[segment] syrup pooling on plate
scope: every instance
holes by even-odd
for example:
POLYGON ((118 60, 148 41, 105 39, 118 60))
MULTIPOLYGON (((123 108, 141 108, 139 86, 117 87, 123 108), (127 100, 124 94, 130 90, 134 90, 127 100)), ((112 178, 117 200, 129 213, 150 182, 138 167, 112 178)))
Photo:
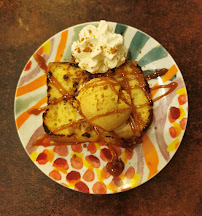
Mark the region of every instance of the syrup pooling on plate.
POLYGON ((108 162, 106 166, 107 171, 113 176, 115 177, 120 175, 123 172, 125 165, 121 159, 119 157, 118 159, 117 151, 112 147, 114 146, 109 146, 109 148, 112 153, 112 158, 111 162, 108 162))

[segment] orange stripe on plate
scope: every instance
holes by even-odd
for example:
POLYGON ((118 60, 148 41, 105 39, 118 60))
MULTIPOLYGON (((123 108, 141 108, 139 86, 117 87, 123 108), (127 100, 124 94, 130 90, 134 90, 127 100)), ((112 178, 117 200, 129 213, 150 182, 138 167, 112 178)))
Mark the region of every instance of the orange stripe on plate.
POLYGON ((46 97, 42 99, 35 105, 28 110, 21 114, 16 120, 16 124, 18 131, 19 129, 22 125, 31 115, 29 112, 30 109, 36 109, 41 108, 39 107, 45 103, 47 103, 47 97, 46 97))
POLYGON ((146 133, 143 137, 143 141, 142 145, 145 161, 149 170, 149 174, 148 179, 149 179, 153 176, 158 172, 157 168, 159 163, 159 160, 157 152, 153 144, 149 138, 147 134, 146 133))
POLYGON ((45 85, 46 83, 46 75, 43 75, 39 77, 38 78, 31 82, 26 85, 22 86, 18 88, 17 89, 16 93, 16 97, 20 96, 33 91, 45 85))
MULTIPOLYGON (((178 71, 177 67, 174 65, 168 70, 168 72, 166 74, 162 76, 162 79, 163 83, 164 83, 172 78, 178 71)), ((152 91, 151 92, 152 97, 157 93, 159 89, 152 91)), ((154 85, 154 87, 160 85, 158 83, 154 85)))
POLYGON ((64 30, 66 31, 63 31, 61 35, 61 39, 58 47, 55 59, 55 62, 60 62, 63 55, 67 39, 68 34, 68 30, 64 30))

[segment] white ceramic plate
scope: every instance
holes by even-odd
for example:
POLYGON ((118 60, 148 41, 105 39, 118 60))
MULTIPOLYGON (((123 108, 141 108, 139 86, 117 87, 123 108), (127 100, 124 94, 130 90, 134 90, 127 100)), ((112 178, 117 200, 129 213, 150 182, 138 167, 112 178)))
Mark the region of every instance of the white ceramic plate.
MULTIPOLYGON (((106 194, 124 191, 135 187, 144 183, 150 179, 164 168, 172 158, 179 146, 186 128, 188 113, 187 91, 180 71, 175 62, 168 52, 155 40, 148 35, 135 28, 121 24, 109 22, 115 32, 123 35, 128 52, 128 56, 131 61, 137 61, 141 67, 145 74, 154 72, 156 69, 167 68, 168 72, 163 76, 149 81, 150 88, 155 85, 168 84, 174 81, 178 83, 178 87, 171 93, 154 103, 154 119, 152 125, 143 139, 143 143, 136 146, 132 152, 116 147, 117 152, 125 163, 125 167, 123 172, 119 177, 114 177, 109 174, 106 169, 106 165, 109 160, 106 156, 107 147, 99 143, 90 143, 89 145, 55 146, 47 147, 41 146, 33 148, 32 144, 37 138, 44 134, 42 123, 42 115, 30 115, 28 110, 32 108, 38 108, 46 105, 47 98, 46 87, 46 76, 33 57, 30 58, 21 75, 17 86, 15 98, 15 117, 17 130, 23 146, 31 159, 40 170, 52 179, 61 184, 69 188, 87 193, 98 194, 106 194)), ((89 24, 97 26, 99 22, 92 22, 78 25, 69 28, 55 35, 45 42, 36 52, 44 58, 46 63, 57 61, 65 62, 71 60, 71 45, 73 41, 78 40, 78 32, 85 26, 89 24)), ((156 92, 152 92, 154 98, 165 93, 166 89, 161 89, 156 92)))

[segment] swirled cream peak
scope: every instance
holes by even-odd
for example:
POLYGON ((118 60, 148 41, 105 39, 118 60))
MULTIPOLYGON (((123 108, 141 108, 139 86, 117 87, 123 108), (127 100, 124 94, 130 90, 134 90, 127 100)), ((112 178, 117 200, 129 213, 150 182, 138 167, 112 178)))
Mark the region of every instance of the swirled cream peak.
POLYGON ((72 54, 74 58, 76 63, 78 63, 79 67, 93 74, 98 73, 104 73, 111 69, 119 66, 125 62, 126 58, 126 49, 124 45, 124 39, 122 35, 114 33, 112 28, 105 20, 100 21, 98 28, 92 25, 89 25, 85 27, 80 31, 79 36, 79 40, 73 43, 71 48, 72 54))

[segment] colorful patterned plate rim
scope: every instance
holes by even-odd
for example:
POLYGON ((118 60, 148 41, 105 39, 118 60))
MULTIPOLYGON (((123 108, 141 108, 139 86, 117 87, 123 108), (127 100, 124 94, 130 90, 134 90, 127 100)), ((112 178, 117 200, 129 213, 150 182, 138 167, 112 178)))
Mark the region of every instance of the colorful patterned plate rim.
MULTIPOLYGON (((114 178, 106 171, 106 165, 110 158, 111 154, 107 147, 100 143, 93 143, 68 146, 64 145, 60 146, 45 146, 33 147, 32 144, 37 138, 44 134, 42 123, 42 114, 37 115, 30 115, 28 110, 32 108, 37 108, 45 106, 47 101, 46 86, 46 76, 35 60, 32 55, 21 74, 16 90, 15 101, 15 118, 17 130, 22 144, 30 158, 41 171, 58 183, 72 189, 86 193, 99 194, 108 194, 126 191, 144 183, 153 177, 165 167, 174 155, 178 148, 185 132, 188 115, 188 103, 186 87, 180 70, 171 56, 158 42, 148 35, 137 29, 123 24, 109 22, 115 32, 123 35, 125 40, 125 44, 128 50, 128 56, 129 60, 138 62, 145 74, 152 73, 157 69, 167 68, 168 72, 163 76, 149 81, 150 88, 156 85, 168 84, 173 81, 178 83, 177 88, 171 93, 154 103, 154 117, 153 122, 150 128, 143 138, 143 143, 136 146, 132 152, 116 147, 118 154, 126 164, 123 173, 119 176, 114 178)), ((57 61, 62 62, 70 61, 71 57, 71 45, 73 41, 78 40, 78 32, 85 26, 89 24, 97 26, 99 22, 90 22, 76 25, 58 33, 45 42, 36 52, 44 58, 46 63, 57 61)), ((166 89, 160 89, 156 91, 152 91, 152 97, 154 98, 165 93, 166 89)))

